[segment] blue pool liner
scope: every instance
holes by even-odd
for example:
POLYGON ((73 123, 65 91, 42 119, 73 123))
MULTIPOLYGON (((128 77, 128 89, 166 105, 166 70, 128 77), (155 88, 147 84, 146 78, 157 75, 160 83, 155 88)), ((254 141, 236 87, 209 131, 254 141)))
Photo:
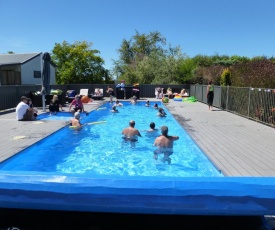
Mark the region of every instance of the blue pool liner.
POLYGON ((275 214, 275 179, 267 177, 247 177, 199 178, 165 178, 156 180, 152 177, 145 178, 135 177, 126 180, 121 177, 111 178, 96 178, 76 177, 65 175, 54 175, 44 174, 36 175, 31 173, 25 174, 14 173, 13 175, 2 172, 0 175, 0 208, 15 208, 49 210, 100 212, 158 214, 211 215, 271 215, 275 214))

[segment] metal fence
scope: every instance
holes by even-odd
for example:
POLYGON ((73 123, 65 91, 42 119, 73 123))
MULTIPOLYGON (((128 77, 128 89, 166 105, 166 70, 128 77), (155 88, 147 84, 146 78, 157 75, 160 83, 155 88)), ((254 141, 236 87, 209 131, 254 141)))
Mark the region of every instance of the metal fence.
MULTIPOLYGON (((5 110, 10 109, 16 107, 20 100, 21 96, 31 97, 32 92, 41 91, 41 85, 12 85, 8 86, 0 86, 0 110, 5 110)), ((78 94, 80 91, 80 89, 88 89, 90 94, 94 93, 96 88, 103 88, 103 97, 108 97, 107 89, 109 85, 111 87, 115 90, 117 85, 113 84, 71 84, 69 85, 51 85, 50 89, 56 90, 57 89, 62 90, 65 95, 68 90, 75 90, 78 94)), ((155 98, 155 88, 160 87, 165 89, 164 92, 166 92, 166 90, 169 86, 174 92, 180 93, 181 89, 186 89, 189 94, 189 85, 180 85, 139 85, 139 98, 155 98)), ((41 100, 42 102, 42 95, 41 100)))
MULTIPOLYGON (((218 108, 267 124, 274 126, 275 124, 275 89, 269 89, 253 88, 249 87, 245 88, 239 87, 230 87, 214 86, 214 98, 213 105, 218 108)), ((30 97, 32 92, 39 91, 41 90, 41 85, 14 85, 12 86, 0 86, 0 110, 5 110, 15 108, 23 95, 30 97)), ((155 98, 155 88, 160 87, 165 89, 164 93, 169 86, 174 92, 180 93, 180 90, 184 88, 188 92, 190 96, 195 96, 200 102, 207 103, 206 95, 207 85, 180 85, 139 85, 139 94, 140 98, 155 98)), ((103 90, 104 97, 109 97, 106 91, 108 86, 107 84, 72 84, 70 85, 51 85, 51 89, 58 89, 62 90, 64 94, 69 90, 75 90, 78 94, 81 89, 89 89, 89 94, 94 93, 96 88, 102 88, 103 90)), ((117 86, 114 84, 108 85, 115 90, 117 86)))
MULTIPOLYGON (((275 125, 275 89, 266 89, 246 87, 247 88, 239 87, 230 87, 214 86, 214 98, 213 105, 218 108, 240 115, 256 121, 257 121, 273 126, 275 125)), ((206 85, 190 85, 190 95, 195 96, 200 102, 207 103, 206 93, 207 87, 206 85)))

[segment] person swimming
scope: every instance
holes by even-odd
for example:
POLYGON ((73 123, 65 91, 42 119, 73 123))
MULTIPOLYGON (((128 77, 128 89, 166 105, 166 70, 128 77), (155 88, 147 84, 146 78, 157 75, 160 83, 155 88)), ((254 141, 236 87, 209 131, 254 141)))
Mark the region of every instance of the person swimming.
POLYGON ((113 105, 112 108, 111 112, 115 113, 120 112, 116 109, 116 105, 113 105))
POLYGON ((178 140, 180 138, 177 136, 169 136, 168 133, 168 127, 166 126, 162 126, 161 129, 161 135, 155 139, 153 146, 156 146, 157 148, 158 149, 154 150, 154 157, 157 161, 159 153, 164 155, 163 161, 165 162, 167 161, 169 165, 171 163, 171 159, 170 157, 173 153, 173 145, 174 141, 178 140))
POLYGON ((153 107, 154 109, 158 109, 158 104, 156 102, 153 107))
POLYGON ((154 132, 159 130, 155 128, 155 123, 153 122, 151 122, 149 126, 151 128, 146 132, 154 132))
POLYGON ((161 117, 165 117, 166 115, 166 114, 163 108, 159 107, 158 110, 157 116, 161 117))
POLYGON ((116 101, 114 104, 116 106, 122 107, 124 105, 117 100, 116 101))
POLYGON ((124 129, 123 128, 122 134, 124 135, 123 138, 124 140, 134 142, 138 140, 138 137, 141 137, 140 131, 135 128, 135 121, 131 120, 129 123, 129 127, 128 127, 124 129))
POLYGON ((132 104, 137 104, 137 97, 135 95, 131 98, 133 99, 129 102, 132 104))

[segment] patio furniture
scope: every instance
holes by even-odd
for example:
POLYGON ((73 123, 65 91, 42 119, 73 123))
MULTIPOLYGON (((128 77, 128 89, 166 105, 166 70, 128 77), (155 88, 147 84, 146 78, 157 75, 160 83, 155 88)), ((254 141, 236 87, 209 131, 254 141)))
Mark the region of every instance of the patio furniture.
MULTIPOLYGON (((70 103, 75 99, 76 91, 74 90, 68 90, 67 93, 66 100, 69 104, 70 103)), ((79 92, 80 97, 84 96, 88 96, 88 93, 89 89, 80 89, 80 94, 79 92)))
POLYGON ((93 95, 92 93, 90 97, 95 100, 102 100, 104 98, 103 93, 103 89, 101 88, 95 88, 95 91, 93 95))

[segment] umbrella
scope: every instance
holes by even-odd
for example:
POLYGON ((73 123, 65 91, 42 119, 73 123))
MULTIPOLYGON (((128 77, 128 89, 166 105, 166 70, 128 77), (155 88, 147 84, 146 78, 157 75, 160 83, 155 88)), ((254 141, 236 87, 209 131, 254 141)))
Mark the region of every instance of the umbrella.
POLYGON ((51 58, 49 53, 45 52, 43 55, 42 60, 43 58, 43 63, 42 80, 42 89, 41 91, 42 95, 43 111, 45 111, 45 95, 50 93, 50 66, 51 58))

